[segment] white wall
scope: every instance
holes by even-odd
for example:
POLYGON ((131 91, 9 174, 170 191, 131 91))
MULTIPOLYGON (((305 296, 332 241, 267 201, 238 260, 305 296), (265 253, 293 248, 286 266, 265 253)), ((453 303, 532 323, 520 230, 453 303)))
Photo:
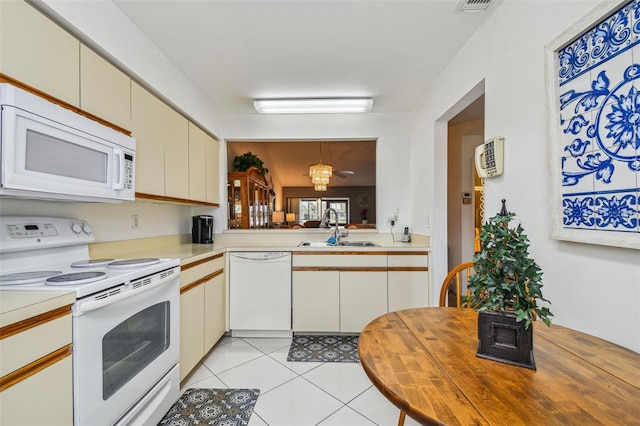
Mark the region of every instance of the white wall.
MULTIPOLYGON (((396 209, 400 210, 398 223, 394 227, 394 232, 400 232, 411 223, 409 188, 409 114, 398 113, 396 114, 345 114, 341 115, 327 114, 273 115, 223 115, 225 138, 232 140, 241 139, 377 139, 376 150, 376 185, 377 189, 376 202, 377 228, 382 231, 389 231, 389 227, 384 222, 385 217, 392 216, 396 209)), ((216 215, 225 213, 220 211, 216 215)))
POLYGON ((440 282, 446 272, 441 259, 447 243, 439 229, 446 228, 446 196, 438 185, 446 176, 446 167, 438 166, 431 174, 419 166, 430 163, 446 150, 446 122, 459 108, 460 101, 485 85, 485 137, 505 136, 505 175, 486 180, 486 213, 492 215, 500 210, 500 199, 506 198, 508 210, 517 213, 531 242, 531 254, 544 271, 544 296, 550 300, 555 323, 574 328, 606 339, 640 352, 640 252, 633 250, 550 240, 548 215, 549 201, 547 159, 547 104, 545 98, 544 46, 599 3, 595 1, 504 1, 459 53, 428 91, 412 116, 411 127, 411 195, 413 202, 413 225, 415 229, 428 229, 428 224, 420 212, 433 212, 432 234, 434 254, 432 262, 436 284, 440 282), (424 187, 433 187, 428 197, 424 197, 424 187))
MULTIPOLYGON (((146 202, 125 202, 121 204, 87 203, 78 203, 51 201, 8 199, 4 197, 0 204, 0 215, 17 215, 67 217, 87 220, 92 227, 96 242, 104 242, 191 233, 191 216, 194 208, 187 206, 146 202), (138 215, 139 229, 132 229, 132 215, 138 215)), ((192 214, 202 214, 198 211, 192 214)))

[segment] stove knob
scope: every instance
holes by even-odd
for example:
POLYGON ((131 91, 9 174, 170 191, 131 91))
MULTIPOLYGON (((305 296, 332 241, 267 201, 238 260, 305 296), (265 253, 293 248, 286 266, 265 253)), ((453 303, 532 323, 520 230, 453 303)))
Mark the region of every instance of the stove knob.
POLYGON ((85 223, 82 225, 82 229, 86 234, 90 234, 92 233, 92 229, 89 224, 85 223))
POLYGON ((71 228, 72 232, 75 234, 80 234, 82 231, 82 227, 77 223, 72 223, 71 228))

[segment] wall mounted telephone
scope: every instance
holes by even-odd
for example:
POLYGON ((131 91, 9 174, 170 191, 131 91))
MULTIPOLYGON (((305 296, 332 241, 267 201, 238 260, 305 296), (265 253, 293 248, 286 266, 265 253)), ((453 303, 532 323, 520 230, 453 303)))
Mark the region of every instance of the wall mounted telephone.
POLYGON ((480 178, 494 177, 503 174, 503 160, 504 138, 493 138, 475 148, 475 158, 476 170, 480 178))

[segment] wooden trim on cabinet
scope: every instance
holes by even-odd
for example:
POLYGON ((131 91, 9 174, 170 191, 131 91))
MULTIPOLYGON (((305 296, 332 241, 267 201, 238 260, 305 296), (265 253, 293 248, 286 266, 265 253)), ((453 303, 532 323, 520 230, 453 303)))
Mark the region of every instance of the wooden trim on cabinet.
POLYGON ((196 200, 185 199, 183 198, 163 196, 151 194, 136 192, 135 195, 136 199, 144 199, 158 201, 173 203, 178 203, 192 205, 198 205, 214 207, 220 207, 220 203, 214 203, 196 200))
POLYGON ((48 101, 86 117, 94 121, 96 121, 121 133, 131 136, 131 131, 117 125, 92 114, 64 101, 63 101, 48 94, 11 77, 4 74, 0 73, 0 83, 8 83, 44 99, 48 101))
POLYGON ((329 251, 319 250, 317 251, 296 251, 292 252, 292 255, 387 255, 387 251, 329 251))
POLYGON ((0 328, 0 340, 44 324, 62 317, 71 314, 71 304, 52 310, 18 322, 0 328))
POLYGON ((398 267, 388 267, 388 271, 391 272, 424 272, 429 270, 428 267, 405 267, 402 266, 398 267))
POLYGON ((430 253, 427 251, 389 251, 388 254, 389 255, 427 255, 430 253))
POLYGON ((328 271, 351 272, 387 272, 387 267, 356 267, 334 266, 300 266, 296 267, 292 267, 292 272, 310 271, 314 272, 321 271, 328 271))
POLYGON ((198 286, 203 282, 202 279, 199 279, 185 286, 180 288, 180 295, 181 295, 189 291, 198 286))
POLYGON ((208 281, 224 273, 224 269, 220 269, 211 274, 208 275, 203 278, 204 281, 208 281))
POLYGON ((213 255, 206 258, 195 261, 181 266, 181 271, 183 271, 199 265, 219 258, 224 257, 224 253, 219 253, 214 255, 213 255))
POLYGON ((0 378, 0 392, 1 392, 39 372, 65 358, 72 355, 72 344, 69 344, 19 369, 0 378))
POLYGON ((181 295, 202 284, 224 273, 224 269, 221 269, 216 271, 189 284, 185 286, 180 289, 180 293, 181 295))

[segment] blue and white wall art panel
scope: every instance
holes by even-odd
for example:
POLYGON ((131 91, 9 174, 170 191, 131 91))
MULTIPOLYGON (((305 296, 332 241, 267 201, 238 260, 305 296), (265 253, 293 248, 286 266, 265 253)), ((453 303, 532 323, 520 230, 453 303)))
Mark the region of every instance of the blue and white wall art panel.
POLYGON ((553 238, 640 249, 640 0, 634 0, 605 5, 598 8, 590 15, 570 29, 547 47, 547 79, 549 99, 552 109, 550 116, 550 161, 553 195, 551 206, 553 238))

